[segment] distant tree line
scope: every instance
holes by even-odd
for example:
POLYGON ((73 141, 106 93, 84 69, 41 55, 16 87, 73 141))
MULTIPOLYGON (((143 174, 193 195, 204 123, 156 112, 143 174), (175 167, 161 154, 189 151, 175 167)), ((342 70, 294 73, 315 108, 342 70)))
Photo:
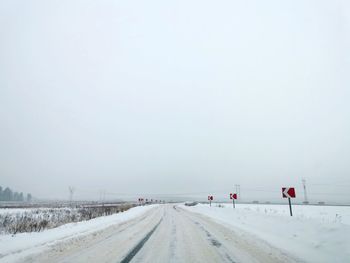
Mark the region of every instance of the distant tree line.
POLYGON ((16 192, 12 191, 9 187, 4 188, 4 190, 0 185, 0 201, 17 201, 21 202, 25 201, 29 202, 32 200, 32 196, 29 192, 25 197, 23 193, 24 192, 16 192))

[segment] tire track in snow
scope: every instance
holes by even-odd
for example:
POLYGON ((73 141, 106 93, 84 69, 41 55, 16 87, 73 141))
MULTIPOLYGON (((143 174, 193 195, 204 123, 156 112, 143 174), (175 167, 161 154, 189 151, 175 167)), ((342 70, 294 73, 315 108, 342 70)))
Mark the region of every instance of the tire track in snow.
POLYGON ((144 238, 132 249, 120 263, 129 263, 141 249, 148 240, 152 235, 160 224, 162 222, 163 218, 160 219, 160 220, 144 238))
POLYGON ((222 248, 222 243, 215 238, 205 227, 198 222, 191 219, 190 220, 196 225, 205 233, 207 237, 210 242, 211 245, 217 248, 220 252, 219 254, 225 258, 227 260, 232 263, 236 263, 235 262, 226 251, 223 250, 226 250, 222 248))
POLYGON ((172 218, 172 224, 171 237, 172 235, 173 239, 171 239, 170 243, 169 247, 170 245, 170 254, 171 258, 175 258, 177 256, 175 252, 176 245, 177 243, 176 234, 177 230, 176 225, 174 221, 174 218, 172 218))
POLYGON ((208 241, 209 241, 210 245, 216 248, 218 253, 222 258, 224 261, 225 262, 236 263, 236 261, 232 259, 232 258, 229 254, 226 247, 215 237, 200 223, 192 218, 186 213, 185 214, 183 209, 180 209, 183 214, 203 232, 204 232, 206 236, 208 241))
POLYGON ((206 235, 206 239, 210 242, 210 237, 216 237, 213 239, 219 240, 221 244, 220 248, 212 244, 211 244, 221 256, 222 260, 221 262, 225 261, 232 262, 261 262, 272 263, 301 262, 301 261, 272 246, 268 243, 247 232, 242 231, 239 229, 228 227, 224 224, 217 223, 209 217, 195 212, 189 211, 185 208, 179 207, 179 210, 184 213, 187 218, 191 220, 193 224, 197 225, 197 229, 201 230, 204 235, 206 235), (231 258, 229 259, 226 255, 227 255, 231 258))

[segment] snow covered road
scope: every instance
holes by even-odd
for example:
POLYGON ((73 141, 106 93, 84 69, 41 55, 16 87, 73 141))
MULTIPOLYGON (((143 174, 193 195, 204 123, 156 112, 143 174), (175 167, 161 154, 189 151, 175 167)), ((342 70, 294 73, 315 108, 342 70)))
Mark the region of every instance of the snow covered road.
POLYGON ((216 223, 208 218, 185 210, 178 206, 169 206, 162 206, 163 213, 162 222, 149 240, 135 256, 131 262, 295 262, 292 258, 263 242, 247 235, 243 236, 221 225, 216 223))
MULTIPOLYGON (((44 250, 21 257, 17 256, 15 262, 134 262, 296 262, 292 257, 249 234, 235 231, 213 221, 207 217, 184 209, 180 206, 172 205, 161 205, 148 210, 139 216, 127 221, 115 224, 94 232, 65 239, 48 246, 44 250)), ((3 257, 0 262, 9 262, 10 257, 3 257)))

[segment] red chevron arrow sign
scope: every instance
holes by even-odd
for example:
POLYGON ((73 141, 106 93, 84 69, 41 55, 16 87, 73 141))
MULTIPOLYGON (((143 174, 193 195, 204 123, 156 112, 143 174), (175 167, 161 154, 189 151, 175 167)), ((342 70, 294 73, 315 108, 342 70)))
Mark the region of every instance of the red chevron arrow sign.
POLYGON ((233 199, 237 199, 237 194, 235 193, 230 193, 230 199, 232 200, 233 199))
POLYGON ((282 190, 282 194, 283 198, 295 198, 296 196, 295 192, 295 188, 291 187, 283 187, 282 190))
POLYGON ((235 193, 230 193, 230 198, 232 201, 233 208, 235 208, 235 201, 237 198, 237 194, 235 193))
POLYGON ((212 195, 208 195, 208 198, 210 206, 211 206, 211 202, 213 201, 213 196, 212 195))

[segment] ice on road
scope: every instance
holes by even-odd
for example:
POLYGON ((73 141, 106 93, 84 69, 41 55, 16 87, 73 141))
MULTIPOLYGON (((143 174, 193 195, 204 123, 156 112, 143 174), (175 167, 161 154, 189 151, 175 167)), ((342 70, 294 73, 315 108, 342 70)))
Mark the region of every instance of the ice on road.
MULTIPOLYGON (((48 246, 43 250, 20 258, 16 257, 17 262, 147 262, 248 262, 296 262, 295 258, 246 233, 237 232, 213 221, 207 217, 184 209, 176 205, 161 205, 148 210, 141 215, 125 222, 109 226, 104 229, 74 238, 66 239, 48 246)), ((10 258, 3 257, 0 262, 6 262, 10 258)))

